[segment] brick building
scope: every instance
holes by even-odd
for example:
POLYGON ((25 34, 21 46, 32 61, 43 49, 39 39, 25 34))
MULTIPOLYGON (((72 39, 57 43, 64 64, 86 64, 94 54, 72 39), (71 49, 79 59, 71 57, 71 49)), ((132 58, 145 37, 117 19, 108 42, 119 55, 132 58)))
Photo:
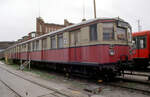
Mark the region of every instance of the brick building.
POLYGON ((65 27, 68 26, 73 25, 73 23, 69 23, 69 21, 65 19, 64 21, 64 25, 57 24, 51 23, 45 23, 43 19, 41 17, 37 17, 39 18, 36 18, 36 31, 34 32, 30 32, 27 36, 23 36, 22 39, 18 39, 17 43, 23 42, 24 41, 29 40, 35 37, 48 33, 52 32, 65 27))
POLYGON ((36 18, 36 36, 38 36, 48 33, 52 32, 65 27, 73 24, 74 23, 69 23, 65 18, 64 23, 64 25, 57 24, 51 23, 45 23, 43 19, 41 17, 37 17, 39 18, 36 18))

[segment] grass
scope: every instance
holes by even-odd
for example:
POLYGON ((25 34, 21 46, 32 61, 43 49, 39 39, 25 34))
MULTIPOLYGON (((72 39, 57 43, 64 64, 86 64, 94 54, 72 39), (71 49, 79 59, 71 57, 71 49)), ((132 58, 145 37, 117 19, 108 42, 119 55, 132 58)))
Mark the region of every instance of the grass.
MULTIPOLYGON (((42 70, 32 68, 32 70, 29 70, 26 66, 23 71, 28 72, 30 72, 38 75, 42 78, 49 80, 51 79, 55 79, 57 77, 55 75, 51 75, 51 74, 45 71, 40 71, 42 70)), ((10 59, 8 62, 8 65, 15 69, 19 69, 20 66, 18 64, 14 64, 10 59)), ((3 61, 2 59, 1 61, 5 63, 4 59, 3 61)))
POLYGON ((35 69, 34 69, 30 71, 28 69, 25 71, 28 71, 34 73, 38 75, 40 75, 40 77, 47 79, 55 79, 57 77, 53 75, 52 75, 47 72, 42 71, 35 69))
POLYGON ((127 83, 127 87, 128 85, 129 87, 134 88, 136 85, 136 83, 127 83))

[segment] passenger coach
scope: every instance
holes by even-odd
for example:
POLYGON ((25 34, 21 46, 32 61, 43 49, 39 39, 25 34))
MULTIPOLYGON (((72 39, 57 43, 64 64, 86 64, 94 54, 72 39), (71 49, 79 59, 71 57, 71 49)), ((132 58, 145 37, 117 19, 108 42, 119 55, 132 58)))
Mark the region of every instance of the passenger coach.
POLYGON ((102 77, 111 76, 111 77, 116 75, 117 67, 119 64, 128 62, 131 58, 130 52, 131 38, 131 26, 125 21, 119 18, 99 18, 95 19, 84 21, 78 24, 72 25, 56 31, 35 38, 18 44, 11 47, 6 50, 5 56, 13 60, 30 60, 35 63, 43 63, 43 66, 47 64, 51 67, 56 69, 63 70, 71 74, 75 73, 76 74, 83 74, 89 76, 102 77), (49 64, 50 63, 58 63, 56 64, 49 64))
POLYGON ((147 68, 150 64, 149 65, 150 57, 150 31, 144 31, 140 32, 136 32, 132 34, 134 43, 133 58, 133 59, 135 63, 134 65, 138 68, 147 68))

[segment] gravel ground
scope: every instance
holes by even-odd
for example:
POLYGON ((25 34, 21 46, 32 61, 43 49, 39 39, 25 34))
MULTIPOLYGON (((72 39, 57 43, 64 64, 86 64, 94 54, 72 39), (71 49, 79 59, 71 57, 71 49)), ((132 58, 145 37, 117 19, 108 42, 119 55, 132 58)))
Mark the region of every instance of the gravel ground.
MULTIPOLYGON (((102 83, 97 84, 94 82, 88 81, 85 79, 75 78, 69 79, 65 78, 62 74, 52 72, 50 73, 49 74, 56 77, 51 79, 45 79, 59 84, 62 84, 70 89, 77 91, 79 91, 90 95, 94 95, 93 93, 85 91, 85 89, 99 89, 99 92, 96 93, 99 95, 101 95, 105 97, 150 97, 150 95, 148 94, 144 94, 141 92, 139 92, 132 90, 125 89, 117 87, 110 86, 101 84, 102 83)), ((131 84, 131 86, 132 86, 136 84, 131 84)), ((33 74, 31 75, 36 76, 38 75, 34 75, 33 74)), ((139 86, 137 85, 135 85, 138 86, 139 88, 140 84, 139 86)), ((142 88, 144 88, 143 86, 142 88)))
POLYGON ((0 81, 0 97, 20 97, 18 96, 12 91, 8 88, 2 83, 0 81))
MULTIPOLYGON (((49 79, 49 81, 52 81, 59 84, 63 84, 64 85, 70 89, 82 92, 90 95, 94 95, 93 93, 85 91, 85 89, 89 88, 88 89, 94 88, 92 89, 100 89, 99 92, 96 93, 105 97, 150 97, 150 95, 148 94, 144 94, 141 92, 139 92, 132 90, 125 89, 117 87, 110 86, 101 84, 102 83, 97 84, 94 82, 88 81, 84 79, 75 78, 69 79, 66 78, 60 74, 52 73, 49 74, 55 76, 55 78, 53 79, 49 79)), ((135 87, 132 85, 134 85, 136 84, 131 84, 131 86, 135 87)), ((135 85, 138 87, 141 85, 135 85)), ((144 88, 143 86, 142 88, 144 88)))
MULTIPOLYGON (((36 73, 35 74, 32 70, 32 72, 27 72, 29 71, 23 72, 25 73, 33 76, 36 77, 47 80, 53 82, 57 84, 63 85, 69 89, 73 90, 77 92, 79 91, 80 92, 85 93, 91 95, 101 95, 105 97, 150 97, 150 95, 146 94, 144 94, 141 92, 139 92, 132 90, 125 89, 111 86, 105 85, 101 83, 97 84, 98 83, 90 81, 87 79, 85 79, 77 77, 75 79, 75 77, 71 79, 68 79, 63 76, 64 75, 60 73, 50 72, 45 72, 39 71, 37 69, 36 73), (92 92, 88 92, 84 90, 87 89, 96 90, 93 92, 97 94, 93 94, 92 92), (39 73, 39 72, 43 72, 41 73, 39 73), (37 70, 38 72, 37 74, 37 70), (48 79, 47 77, 48 75, 48 79), (44 76, 45 75, 47 76, 44 76)), ((0 96, 1 97, 17 97, 15 96, 0 96)), ((5 93, 6 92, 2 93, 1 88, 0 86, 0 95, 5 93)), ((8 92, 7 94, 9 94, 8 92)))

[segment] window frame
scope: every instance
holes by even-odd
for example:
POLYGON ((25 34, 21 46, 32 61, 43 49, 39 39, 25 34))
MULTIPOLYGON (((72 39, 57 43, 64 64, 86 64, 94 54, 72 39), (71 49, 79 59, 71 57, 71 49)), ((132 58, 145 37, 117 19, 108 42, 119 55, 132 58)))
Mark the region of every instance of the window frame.
POLYGON ((37 52, 40 48, 39 40, 34 41, 36 42, 36 50, 37 52), (38 45, 37 46, 37 44, 38 44, 38 45))
MULTIPOLYGON (((114 22, 104 22, 102 25, 102 30, 103 28, 102 33, 102 37, 103 41, 110 41, 115 40, 115 35, 114 22), (108 29, 106 30, 110 29, 113 31, 111 32, 112 38, 108 37, 110 38, 108 39, 105 38, 104 40, 104 35, 105 33, 106 35, 106 31, 104 34, 104 30, 104 29, 108 29), (111 27, 104 27, 104 24, 112 24, 113 25, 112 28, 112 30, 111 27)), ((110 34, 110 31, 109 34, 107 31, 107 34, 111 35, 110 34)))
POLYGON ((138 49, 146 49, 147 47, 147 36, 145 35, 143 36, 137 36, 133 37, 133 40, 135 40, 135 48, 138 49), (143 48, 141 48, 140 42, 141 38, 145 38, 145 47, 143 48))
POLYGON ((54 34, 53 36, 50 36, 51 42, 51 49, 56 49, 57 48, 56 44, 57 46, 56 42, 56 38, 54 34), (53 47, 53 39, 55 39, 55 47, 53 47))
POLYGON ((127 33, 127 28, 117 26, 116 29, 117 40, 120 41, 127 41, 128 40, 127 33), (125 39, 124 40, 120 40, 118 37, 118 33, 117 28, 122 29, 126 30, 125 31, 125 39))
POLYGON ((62 32, 62 34, 58 34, 57 37, 57 41, 58 39, 57 44, 58 49, 59 48, 63 48, 64 47, 63 34, 62 32), (60 44, 59 39, 62 38, 62 43, 61 41, 62 45, 61 43, 62 46, 58 45, 60 44))
POLYGON ((138 37, 139 39, 139 49, 146 49, 147 47, 147 37, 145 36, 140 36, 138 37), (145 39, 145 43, 143 43, 143 46, 145 44, 145 47, 141 48, 141 45, 140 41, 141 39, 145 39))
POLYGON ((47 39, 48 41, 47 37, 43 38, 42 39, 42 50, 46 50, 48 46, 47 43, 47 39))
POLYGON ((89 26, 90 28, 89 28, 89 38, 90 38, 90 41, 97 41, 98 40, 98 31, 97 28, 99 28, 97 27, 97 23, 96 24, 93 24, 89 26), (93 29, 95 29, 93 30, 93 29), (93 32, 94 31, 94 32, 93 32), (95 34, 96 34, 96 35, 95 34), (94 35, 95 35, 95 36, 94 35))

